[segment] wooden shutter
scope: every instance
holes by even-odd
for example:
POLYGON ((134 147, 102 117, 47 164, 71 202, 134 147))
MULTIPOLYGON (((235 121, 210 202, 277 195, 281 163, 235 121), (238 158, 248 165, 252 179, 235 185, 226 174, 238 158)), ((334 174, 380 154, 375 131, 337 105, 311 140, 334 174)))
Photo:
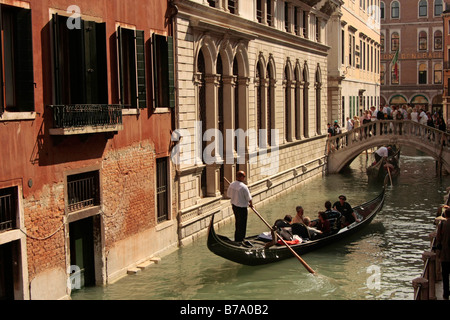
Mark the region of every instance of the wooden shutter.
POLYGON ((169 90, 168 95, 169 93, 169 107, 173 108, 174 106, 175 108, 175 92, 174 65, 174 58, 173 41, 173 37, 169 35, 167 43, 168 47, 168 72, 169 90))
POLYGON ((118 27, 117 34, 117 43, 119 96, 120 104, 124 105, 128 103, 133 107, 146 107, 145 64, 144 35, 144 31, 127 29, 118 27))
POLYGON ((97 55, 96 60, 97 80, 98 84, 97 86, 98 90, 97 95, 97 99, 96 103, 103 104, 108 104, 108 85, 107 62, 107 50, 106 43, 107 45, 106 32, 106 23, 95 23, 96 31, 96 47, 97 55))
POLYGON ((153 107, 156 108, 160 106, 159 99, 159 80, 158 69, 159 71, 158 51, 157 34, 153 32, 151 41, 152 45, 152 66, 153 88, 153 92, 152 96, 153 102, 153 107))
POLYGON ((152 34, 152 59, 153 81, 154 85, 153 90, 154 107, 174 107, 175 105, 174 67, 173 38, 155 34, 152 34))
POLYGON ((96 103, 98 100, 97 92, 98 94, 98 78, 97 61, 96 57, 97 53, 96 46, 96 31, 95 22, 91 21, 85 21, 83 25, 84 45, 85 48, 84 53, 85 58, 84 71, 86 94, 86 102, 84 103, 91 104, 96 103))
POLYGON ((17 109, 20 111, 34 111, 34 82, 33 59, 32 32, 31 13, 31 9, 18 9, 16 16, 16 22, 15 45, 15 79, 16 101, 17 109))
POLYGON ((61 79, 62 73, 61 67, 60 50, 61 52, 59 37, 59 25, 60 23, 58 14, 52 14, 52 33, 53 47, 54 81, 54 104, 58 105, 62 103, 61 93, 62 87, 61 79))
POLYGON ((86 103, 91 104, 96 104, 107 103, 107 85, 106 62, 106 30, 105 23, 97 23, 93 21, 85 21, 83 25, 84 39, 84 47, 85 65, 84 65, 86 93, 86 103))
MULTIPOLYGON (((0 117, 4 112, 5 108, 4 93, 4 89, 3 70, 3 45, 2 32, 0 32, 0 117)), ((0 5, 0 28, 2 25, 2 5, 0 5)))
POLYGON ((136 36, 136 64, 137 74, 136 72, 137 80, 137 92, 138 108, 145 108, 147 104, 146 97, 146 88, 145 65, 145 48, 144 31, 140 30, 136 30, 135 34, 136 36))
POLYGON ((122 34, 122 27, 119 26, 116 32, 117 58, 118 71, 119 99, 119 104, 124 104, 124 95, 123 72, 124 74, 123 65, 123 61, 122 34))

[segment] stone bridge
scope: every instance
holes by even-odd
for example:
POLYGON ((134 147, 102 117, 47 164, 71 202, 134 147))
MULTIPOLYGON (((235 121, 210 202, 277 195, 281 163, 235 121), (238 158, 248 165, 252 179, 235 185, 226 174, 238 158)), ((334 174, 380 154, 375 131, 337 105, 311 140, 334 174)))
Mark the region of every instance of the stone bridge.
POLYGON ((437 164, 437 174, 450 174, 450 134, 409 120, 402 120, 398 121, 388 120, 377 120, 341 134, 329 138, 327 145, 327 165, 328 173, 337 173, 352 162, 358 155, 368 149, 388 144, 402 146, 410 146, 427 154, 435 159, 437 164))

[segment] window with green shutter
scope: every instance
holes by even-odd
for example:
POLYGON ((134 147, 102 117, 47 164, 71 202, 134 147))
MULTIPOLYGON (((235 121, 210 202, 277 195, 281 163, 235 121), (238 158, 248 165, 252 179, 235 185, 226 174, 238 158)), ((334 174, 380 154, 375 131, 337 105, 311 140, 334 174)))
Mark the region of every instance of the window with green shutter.
POLYGON ((175 105, 175 96, 174 73, 173 37, 160 35, 154 33, 152 36, 152 64, 153 86, 153 104, 154 108, 168 107, 173 108, 175 105))
POLYGON ((118 27, 117 34, 118 61, 119 75, 119 96, 120 104, 127 108, 142 108, 146 107, 146 88, 145 65, 145 54, 144 31, 138 30, 134 30, 121 27, 118 27))
POLYGON ((67 24, 68 17, 61 16, 54 13, 52 21, 52 26, 54 53, 54 79, 55 86, 54 90, 55 104, 62 104, 66 105, 75 104, 108 104, 106 44, 106 30, 105 23, 99 23, 92 21, 86 21, 81 19, 79 28, 69 28, 67 24))
POLYGON ((34 111, 34 84, 33 61, 32 34, 31 10, 4 5, 0 5, 0 23, 1 27, 0 40, 0 82, 2 85, 2 90, 0 90, 0 114, 6 111, 15 112, 34 111))

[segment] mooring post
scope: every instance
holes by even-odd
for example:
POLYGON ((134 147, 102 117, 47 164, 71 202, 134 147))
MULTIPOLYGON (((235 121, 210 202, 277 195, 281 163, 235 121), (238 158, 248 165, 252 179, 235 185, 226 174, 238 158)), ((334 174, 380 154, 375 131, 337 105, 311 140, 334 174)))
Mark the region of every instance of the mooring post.
POLYGON ((426 278, 428 279, 429 295, 429 300, 435 300, 436 298, 435 290, 436 274, 436 253, 427 251, 426 251, 422 254, 422 258, 424 261, 426 265, 427 260, 428 262, 428 267, 426 267, 426 271, 427 275, 426 278))
POLYGON ((428 300, 428 280, 422 277, 420 277, 413 280, 412 281, 413 286, 414 290, 414 296, 416 300, 428 300), (418 292, 419 290, 419 294, 417 294, 418 292))
MULTIPOLYGON (((440 281, 442 280, 441 267, 440 260, 437 254, 435 256, 435 278, 436 282, 440 281)), ((436 237, 436 231, 435 231, 431 233, 430 232, 429 237, 430 240, 432 251, 434 246, 436 237)), ((435 222, 435 224, 438 224, 440 222, 435 222)))

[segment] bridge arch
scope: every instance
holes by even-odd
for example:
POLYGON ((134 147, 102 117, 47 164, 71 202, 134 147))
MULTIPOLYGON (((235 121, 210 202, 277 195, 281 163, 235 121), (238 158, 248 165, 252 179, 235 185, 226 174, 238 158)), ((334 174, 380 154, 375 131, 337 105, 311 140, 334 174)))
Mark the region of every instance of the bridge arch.
POLYGON ((366 124, 358 128, 328 139, 327 150, 328 155, 327 160, 327 165, 328 173, 338 173, 347 166, 360 154, 368 149, 383 145, 394 144, 400 146, 409 146, 421 151, 434 158, 439 165, 439 173, 446 174, 450 174, 450 134, 417 123, 412 121, 396 121, 384 120, 366 124), (374 128, 375 125, 377 128, 377 135, 369 134, 374 128))

